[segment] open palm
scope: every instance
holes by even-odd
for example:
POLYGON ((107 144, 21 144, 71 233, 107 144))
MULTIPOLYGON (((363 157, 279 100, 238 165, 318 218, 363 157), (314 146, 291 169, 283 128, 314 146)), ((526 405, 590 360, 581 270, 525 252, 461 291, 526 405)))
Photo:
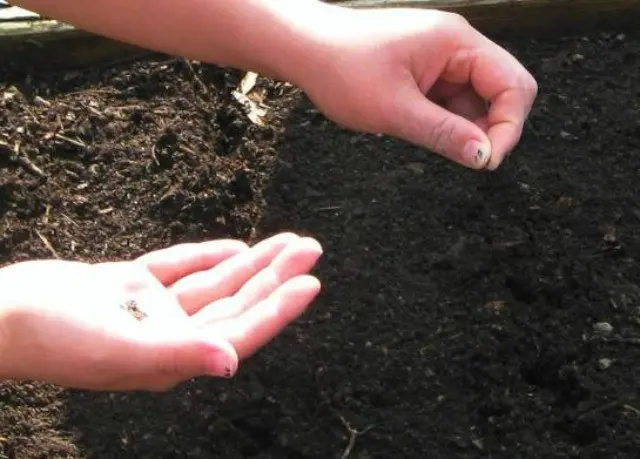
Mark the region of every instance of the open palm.
POLYGON ((184 380, 203 375, 230 377, 236 372, 239 361, 251 355, 279 334, 282 329, 301 315, 319 292, 320 282, 308 274, 323 252, 318 241, 284 232, 250 247, 240 241, 219 240, 194 244, 181 244, 147 254, 133 261, 93 264, 53 260, 28 262, 0 270, 0 280, 15 289, 28 289, 21 302, 10 310, 0 375, 15 379, 37 379, 70 387, 103 390, 165 390, 184 380))

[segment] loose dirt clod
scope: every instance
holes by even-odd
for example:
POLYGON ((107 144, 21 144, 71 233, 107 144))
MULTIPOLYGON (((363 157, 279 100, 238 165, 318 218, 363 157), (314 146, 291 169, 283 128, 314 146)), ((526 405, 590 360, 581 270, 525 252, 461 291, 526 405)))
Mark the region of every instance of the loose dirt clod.
POLYGON ((613 330, 613 327, 607 322, 598 322, 593 324, 593 328, 596 332, 601 334, 606 335, 610 334, 613 330))
POLYGON ((612 360, 607 358, 603 358, 598 360, 598 368, 603 371, 608 369, 612 364, 612 360))

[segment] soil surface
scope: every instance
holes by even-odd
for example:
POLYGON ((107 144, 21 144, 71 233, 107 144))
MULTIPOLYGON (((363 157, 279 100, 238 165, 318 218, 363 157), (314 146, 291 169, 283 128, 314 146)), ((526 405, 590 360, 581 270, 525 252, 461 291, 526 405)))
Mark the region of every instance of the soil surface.
POLYGON ((230 236, 253 241, 285 229, 317 236, 326 250, 317 272, 325 286, 312 311, 260 354, 249 360, 233 381, 196 380, 165 394, 105 394, 65 390, 40 383, 0 383, 0 458, 337 458, 637 458, 640 450, 640 283, 640 38, 614 33, 536 41, 502 42, 532 70, 540 84, 540 95, 522 141, 507 163, 495 173, 470 172, 399 140, 345 131, 323 118, 294 87, 260 78, 249 96, 268 106, 263 126, 254 124, 232 94, 243 74, 166 58, 116 68, 41 77, 2 76, 0 96, 0 256, 3 264, 53 256, 93 262, 128 258, 175 243, 230 236))

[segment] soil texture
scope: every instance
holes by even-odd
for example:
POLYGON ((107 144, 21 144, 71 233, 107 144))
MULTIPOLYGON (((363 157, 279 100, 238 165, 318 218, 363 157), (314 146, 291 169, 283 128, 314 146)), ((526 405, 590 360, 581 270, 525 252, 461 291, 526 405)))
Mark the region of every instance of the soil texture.
POLYGON ((256 459, 509 458, 637 458, 640 448, 640 188, 640 36, 612 33, 552 39, 501 42, 537 76, 541 91, 521 143, 502 168, 493 173, 469 171, 396 139, 344 130, 324 118, 295 87, 261 78, 248 96, 268 107, 261 123, 255 123, 233 94, 243 75, 232 70, 161 57, 113 68, 49 75, 0 75, 0 259, 3 264, 52 256, 92 262, 126 259, 175 243, 228 236, 254 241, 288 229, 319 238, 326 251, 317 271, 325 288, 310 312, 261 353, 247 362, 233 381, 196 380, 165 394, 97 393, 65 390, 42 383, 0 383, 0 458, 249 458, 256 459))

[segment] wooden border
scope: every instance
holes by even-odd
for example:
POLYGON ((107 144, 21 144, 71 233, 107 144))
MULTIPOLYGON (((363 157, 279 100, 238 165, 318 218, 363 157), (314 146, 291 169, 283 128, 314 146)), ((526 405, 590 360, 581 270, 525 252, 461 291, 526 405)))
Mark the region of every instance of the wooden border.
POLYGON ((13 21, 0 23, 0 68, 6 72, 19 74, 76 69, 94 66, 109 66, 119 62, 135 60, 152 54, 150 51, 79 30, 65 24, 48 20, 33 20, 29 21, 13 21))
POLYGON ((524 36, 565 35, 575 33, 584 33, 607 29, 618 30, 636 29, 640 23, 640 0, 344 0, 337 3, 354 8, 383 8, 400 7, 436 9, 458 13, 467 18, 472 25, 488 36, 524 36))
MULTIPOLYGON (((352 8, 379 8, 402 7, 437 9, 459 13, 467 18, 473 26, 490 37, 514 36, 529 37, 544 35, 564 35, 610 29, 618 31, 636 28, 640 21, 640 0, 325 0, 352 8)), ((26 20, 0 21, 0 68, 23 73, 64 70, 92 66, 108 66, 122 61, 133 60, 155 53, 85 32, 53 20, 26 20)))

